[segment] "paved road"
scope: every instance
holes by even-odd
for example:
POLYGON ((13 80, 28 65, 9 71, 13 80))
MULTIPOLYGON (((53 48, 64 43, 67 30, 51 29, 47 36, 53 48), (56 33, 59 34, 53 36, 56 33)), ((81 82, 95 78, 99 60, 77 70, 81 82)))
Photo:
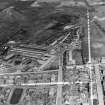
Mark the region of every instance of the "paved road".
POLYGON ((104 100, 102 99, 104 99, 102 87, 101 80, 101 76, 99 70, 99 66, 95 66, 96 79, 97 85, 97 89, 99 102, 99 105, 104 105, 104 100))
MULTIPOLYGON (((60 84, 59 86, 58 84, 57 92, 56 105, 62 105, 62 84, 60 84)), ((63 68, 62 61, 62 55, 60 55, 59 58, 60 62, 59 60, 59 65, 58 78, 58 82, 62 82, 62 66, 63 68)))

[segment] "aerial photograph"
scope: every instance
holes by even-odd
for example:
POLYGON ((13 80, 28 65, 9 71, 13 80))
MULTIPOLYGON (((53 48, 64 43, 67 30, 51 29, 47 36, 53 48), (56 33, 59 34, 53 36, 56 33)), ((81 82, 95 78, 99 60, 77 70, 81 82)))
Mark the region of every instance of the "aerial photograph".
POLYGON ((105 0, 0 0, 0 105, 105 105, 105 0))

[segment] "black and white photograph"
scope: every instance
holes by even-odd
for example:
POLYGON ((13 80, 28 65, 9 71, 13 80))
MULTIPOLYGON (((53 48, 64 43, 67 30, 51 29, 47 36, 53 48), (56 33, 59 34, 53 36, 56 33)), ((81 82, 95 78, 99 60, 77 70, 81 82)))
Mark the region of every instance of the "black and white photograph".
POLYGON ((0 0, 0 105, 105 105, 105 0, 0 0))

